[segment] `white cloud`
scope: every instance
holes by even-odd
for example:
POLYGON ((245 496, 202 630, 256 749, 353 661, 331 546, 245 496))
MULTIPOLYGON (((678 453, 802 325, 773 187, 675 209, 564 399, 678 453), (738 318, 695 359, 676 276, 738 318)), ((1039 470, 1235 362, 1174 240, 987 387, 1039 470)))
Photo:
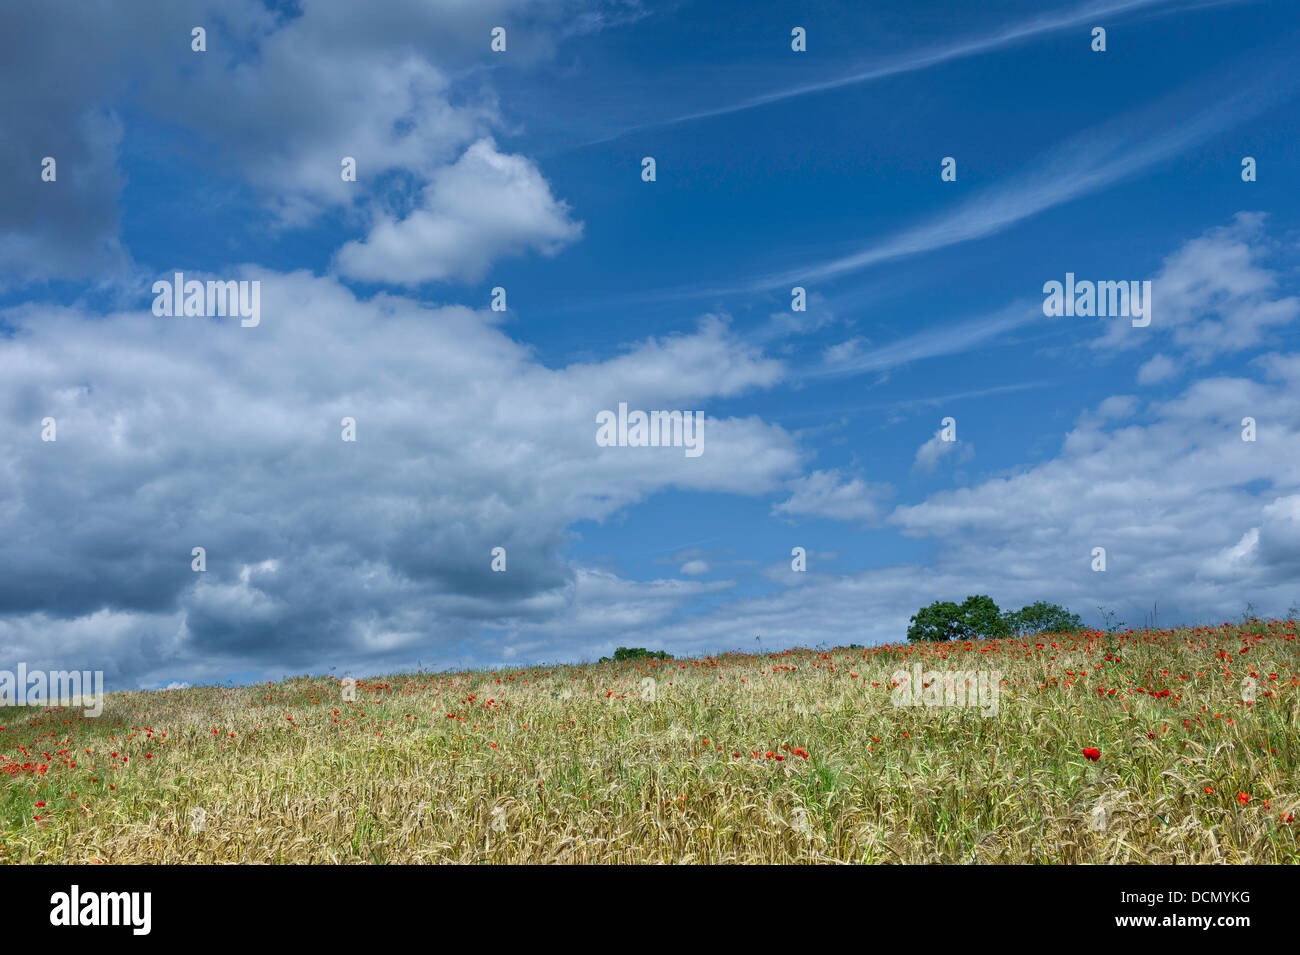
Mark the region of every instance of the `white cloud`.
POLYGON ((100 317, 36 306, 5 314, 18 333, 0 344, 0 399, 16 412, 0 424, 1 485, 11 557, 0 566, 0 641, 22 660, 89 666, 105 660, 111 680, 211 682, 235 671, 293 672, 327 659, 360 673, 441 655, 468 641, 476 660, 574 659, 607 653, 618 643, 697 653, 763 636, 764 646, 900 639, 910 614, 933 599, 989 592, 1003 607, 1053 599, 1094 620, 1097 605, 1117 607, 1128 620, 1158 599, 1163 615, 1222 621, 1252 602, 1263 611, 1290 605, 1300 550, 1300 459, 1286 452, 1300 441, 1300 355, 1267 355, 1257 363, 1262 378, 1219 377, 1194 382, 1172 399, 1139 408, 1131 396, 1114 396, 1081 417, 1054 460, 894 509, 889 522, 937 548, 931 567, 911 562, 837 575, 818 554, 801 575, 782 560, 764 576, 781 589, 763 596, 731 596, 733 582, 681 579, 634 581, 562 560, 566 529, 576 520, 599 520, 671 486, 752 495, 791 490, 776 514, 871 521, 880 513, 879 489, 832 469, 793 479, 801 457, 789 434, 753 419, 710 420, 709 450, 699 460, 597 452, 593 409, 630 390, 647 406, 696 402, 776 381, 782 372, 709 318, 695 333, 639 343, 618 358, 549 370, 482 316, 462 308, 428 309, 389 295, 363 304, 332 280, 262 272, 265 316, 259 329, 130 313, 100 317), (47 412, 60 419, 60 441, 41 445, 29 426, 47 412), (1240 417, 1268 408, 1255 443, 1240 441, 1240 417), (196 582, 188 552, 196 542, 208 547, 209 574, 196 582), (487 554, 498 543, 510 551, 510 573, 490 575, 487 554), (337 422, 345 412, 358 418, 358 443, 340 443, 337 422), (1109 572, 1090 571, 1090 548, 1107 546, 1109 572), (54 589, 82 600, 47 613, 54 589))
MULTIPOLYGON (((1124 349, 1142 346, 1157 336, 1202 365, 1219 355, 1260 347, 1281 327, 1300 317, 1300 297, 1280 293, 1278 272, 1265 263, 1278 251, 1265 233, 1266 217, 1261 213, 1240 212, 1228 226, 1216 227, 1189 241, 1167 257, 1152 280, 1151 325, 1145 329, 1134 329, 1124 322, 1108 323, 1095 345, 1101 348, 1124 349)), ((1170 371, 1170 367, 1157 356, 1149 361, 1155 372, 1142 368, 1148 376, 1170 371)))
POLYGON ((1262 510, 1263 521, 1259 533, 1259 556, 1265 564, 1291 574, 1300 569, 1300 493, 1284 497, 1280 497, 1262 510))
POLYGON ((973 487, 935 493, 920 504, 896 508, 887 520, 909 535, 934 541, 938 553, 932 564, 904 563, 838 575, 825 569, 826 561, 810 559, 807 573, 793 573, 786 561, 771 565, 763 576, 783 589, 761 597, 733 598, 710 612, 662 622, 624 639, 655 643, 678 653, 709 651, 736 644, 736 634, 762 634, 764 647, 901 641, 910 615, 927 602, 987 592, 1003 607, 1016 608, 1040 599, 1063 603, 1095 625, 1102 623, 1097 607, 1114 608, 1132 625, 1158 601, 1161 619, 1218 622, 1238 616, 1249 602, 1261 613, 1280 613, 1296 602, 1295 581, 1300 568, 1300 458, 1286 451, 1300 445, 1300 354, 1267 356, 1260 361, 1266 381, 1222 377, 1194 383, 1174 399, 1145 409, 1141 423, 1124 423, 1133 406, 1129 395, 1083 415, 1056 458, 1016 474, 988 479, 973 487), (1271 427, 1255 444, 1241 441, 1237 422, 1248 407, 1269 407, 1271 427), (1091 546, 1107 546, 1108 572, 1091 571, 1091 546))
MULTIPOLYGON (((175 152, 154 155, 155 162, 195 165, 211 175, 218 203, 247 184, 274 216, 274 226, 306 227, 328 209, 343 209, 342 221, 360 223, 376 209, 399 206, 477 141, 504 126, 486 67, 528 71, 554 57, 561 37, 582 35, 643 16, 637 4, 614 0, 476 0, 393 0, 377 5, 317 2, 270 6, 262 0, 191 0, 108 9, 74 0, 47 0, 7 11, 5 56, 0 59, 0 79, 28 92, 6 109, 0 167, 37 170, 42 156, 53 155, 59 163, 58 188, 30 189, 26 175, 0 179, 0 278, 24 282, 54 277, 126 279, 131 257, 120 246, 119 205, 125 179, 118 168, 119 144, 146 133, 150 152, 171 142, 175 152), (491 26, 509 23, 509 56, 496 58, 487 44, 491 26), (207 24, 207 53, 192 52, 190 30, 197 24, 207 24), (340 163, 346 155, 357 160, 358 181, 343 182, 340 163), (153 135, 157 125, 169 127, 170 137, 153 135)), ((527 166, 517 177, 520 191, 495 194, 538 201, 534 222, 490 223, 500 240, 548 245, 572 239, 567 221, 530 180, 527 166)), ((454 209, 449 221, 411 222, 406 239, 419 245, 421 224, 435 248, 462 235, 454 209)), ((472 252, 452 265, 472 269, 472 252)), ((484 238, 470 235, 482 257, 484 238)))
POLYGON ((855 337, 825 348, 823 355, 823 364, 829 367, 835 367, 845 364, 861 355, 864 348, 871 343, 864 337, 855 337))
POLYGON ((1260 530, 1257 526, 1246 531, 1238 542, 1223 548, 1203 562, 1200 569, 1200 575, 1206 578, 1224 581, 1239 579, 1243 574, 1251 571, 1257 554, 1260 530))
POLYGON ((846 521, 871 521, 879 516, 881 499, 890 492, 885 485, 871 485, 859 477, 845 478, 838 469, 814 471, 808 475, 789 481, 790 498, 773 506, 773 513, 797 517, 823 518, 846 521))
POLYGON ((1291 559, 1292 498, 1247 487, 1300 488, 1300 459, 1281 451, 1300 439, 1300 376, 1295 365, 1284 361, 1269 364, 1275 384, 1235 378, 1209 379, 1195 383, 1173 400, 1149 407, 1135 423, 1125 423, 1129 399, 1081 416, 1055 459, 1018 473, 986 480, 979 485, 935 494, 923 503, 896 508, 888 520, 909 535, 942 540, 939 568, 1031 597, 1034 591, 1085 606, 1122 599, 1222 613, 1255 597, 1257 606, 1284 600, 1276 568, 1291 559), (1269 407, 1270 432, 1254 443, 1241 440, 1239 421, 1251 408, 1269 407), (1096 545, 1107 548, 1108 572, 1092 573, 1089 554, 1096 545), (1271 533, 1276 542, 1267 563, 1252 559, 1271 533))
POLYGON ((1223 549, 1204 563, 1203 575, 1217 579, 1240 579, 1245 576, 1258 576, 1279 573, 1289 577, 1300 569, 1300 493, 1278 498, 1260 510, 1261 525, 1249 528, 1237 543, 1223 549))
MULTIPOLYGON (((706 408, 710 401, 779 381, 784 369, 710 317, 695 332, 645 340, 610 359, 550 369, 483 315, 463 307, 434 308, 386 294, 363 302, 334 279, 247 269, 242 277, 262 281, 262 322, 242 329, 238 321, 155 317, 146 309, 103 315, 31 304, 2 314, 14 334, 0 339, 0 513, 8 546, 0 551, 0 642, 15 658, 104 669, 115 686, 212 681, 237 672, 300 672, 327 659, 370 671, 471 642, 479 660, 502 660, 512 637, 560 619, 636 627, 670 615, 689 597, 729 586, 724 582, 625 583, 584 573, 564 558, 573 522, 601 520, 669 488, 760 497, 779 491, 803 457, 792 434, 756 418, 705 418, 704 454, 688 459, 676 448, 601 448, 595 442, 597 412, 624 400, 641 408, 706 408), (58 441, 42 442, 34 423, 49 415, 58 421, 58 441), (489 556, 496 545, 507 548, 508 572, 491 573, 489 556), (207 573, 190 570, 194 546, 206 547, 207 573), (340 440, 344 416, 356 419, 356 443, 340 440)), ((574 636, 552 635, 572 651, 574 636)))
POLYGON ((1137 379, 1139 384, 1146 385, 1157 384, 1171 379, 1178 374, 1180 367, 1178 363, 1164 354, 1156 354, 1142 365, 1139 369, 1137 379))
POLYGON ((1138 399, 1133 395, 1113 395, 1101 400, 1093 413, 1084 412, 1088 419, 1094 418, 1100 422, 1110 422, 1122 420, 1134 416, 1140 407, 1138 399))
POLYGON ((955 440, 946 441, 941 438, 944 429, 939 429, 925 442, 917 450, 914 461, 914 468, 925 473, 932 473, 945 458, 957 461, 969 461, 974 455, 973 446, 968 443, 955 440))
POLYGON ((682 565, 679 572, 684 575, 691 576, 701 576, 709 573, 709 566, 707 562, 703 560, 696 559, 688 561, 682 565))
POLYGON ((553 197, 548 183, 526 157, 500 153, 489 138, 476 141, 455 163, 434 173, 418 207, 402 220, 381 213, 364 240, 346 243, 337 254, 337 267, 342 274, 355 279, 408 285, 452 279, 479 280, 495 259, 534 250, 550 256, 581 236, 582 225, 570 219, 567 204, 553 197))

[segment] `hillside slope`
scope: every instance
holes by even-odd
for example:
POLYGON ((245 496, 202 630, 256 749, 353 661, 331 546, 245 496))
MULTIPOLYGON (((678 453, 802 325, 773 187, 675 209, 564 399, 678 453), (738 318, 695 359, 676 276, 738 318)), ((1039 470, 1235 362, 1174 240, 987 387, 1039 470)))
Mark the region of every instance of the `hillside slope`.
POLYGON ((1300 863, 1295 821, 1300 743, 1296 622, 1255 622, 1220 627, 820 651, 398 676, 358 682, 353 702, 334 678, 301 678, 271 685, 110 694, 98 720, 69 709, 0 711, 4 830, 0 858, 12 862, 779 862, 1300 863), (968 671, 978 695, 942 694, 951 671, 968 671), (928 687, 909 697, 914 674, 928 687))

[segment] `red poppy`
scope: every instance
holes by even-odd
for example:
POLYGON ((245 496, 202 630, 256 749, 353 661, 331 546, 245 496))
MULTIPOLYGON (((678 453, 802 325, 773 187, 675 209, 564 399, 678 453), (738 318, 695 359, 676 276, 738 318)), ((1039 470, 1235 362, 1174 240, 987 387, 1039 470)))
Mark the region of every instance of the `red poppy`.
POLYGON ((1091 747, 1082 749, 1082 754, 1089 760, 1095 762, 1100 759, 1101 753, 1099 749, 1091 747))

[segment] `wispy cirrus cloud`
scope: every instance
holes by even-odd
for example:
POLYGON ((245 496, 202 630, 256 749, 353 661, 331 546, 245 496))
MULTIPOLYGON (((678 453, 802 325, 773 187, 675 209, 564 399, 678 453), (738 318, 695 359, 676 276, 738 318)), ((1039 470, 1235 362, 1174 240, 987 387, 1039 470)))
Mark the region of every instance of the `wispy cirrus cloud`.
POLYGON ((1017 303, 992 314, 984 315, 958 324, 929 329, 877 348, 858 348, 840 353, 845 356, 827 355, 821 364, 807 371, 803 377, 815 379, 840 377, 887 370, 919 360, 960 353, 972 349, 1036 318, 1041 318, 1041 308, 1024 303, 1017 303))
POLYGON ((755 291, 781 287, 793 283, 826 280, 888 262, 933 251, 992 235, 1032 216, 1113 185, 1182 152, 1294 95, 1294 81, 1286 81, 1270 70, 1268 77, 1210 103, 1189 88, 1148 108, 1116 118, 1103 126, 1091 128, 1059 144, 1031 169, 932 220, 904 230, 852 254, 757 279, 749 287, 755 291), (1178 107, 1195 99, 1204 105, 1190 113, 1178 107))
POLYGON ((632 133, 737 113, 796 98, 845 88, 922 70, 949 62, 992 52, 1035 37, 1094 22, 1100 17, 1112 18, 1145 12, 1157 15, 1183 12, 1210 7, 1242 4, 1253 0, 1202 0, 1192 3, 1180 3, 1167 0, 1108 0, 1084 4, 1066 12, 1049 12, 978 35, 965 37, 907 52, 825 80, 775 90, 725 105, 631 126, 609 135, 583 144, 588 146, 612 141, 632 133))
POLYGON ((882 265, 992 236, 1043 212, 1096 193, 1135 176, 1261 114, 1269 108, 1291 100, 1298 85, 1285 57, 1260 56, 1240 66, 1240 72, 1226 72, 1183 88, 1151 104, 1085 130, 1056 145, 1030 166, 955 208, 876 241, 857 252, 754 276, 729 286, 686 286, 642 296, 638 301, 679 301, 771 292, 776 289, 829 281, 882 265), (1225 95, 1213 95, 1224 88, 1233 92, 1225 95))

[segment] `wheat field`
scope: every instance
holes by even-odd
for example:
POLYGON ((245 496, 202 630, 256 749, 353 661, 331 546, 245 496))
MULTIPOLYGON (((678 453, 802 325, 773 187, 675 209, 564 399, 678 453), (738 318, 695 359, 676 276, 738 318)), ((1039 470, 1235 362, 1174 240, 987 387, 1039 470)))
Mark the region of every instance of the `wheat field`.
POLYGON ((1253 621, 1220 627, 853 648, 448 673, 418 673, 359 680, 352 690, 333 677, 303 677, 272 684, 110 694, 98 719, 69 708, 1 710, 4 827, 0 859, 16 863, 1296 863, 1300 748, 1296 622, 1253 621), (898 675, 919 666, 927 683, 951 670, 996 675, 996 706, 898 705, 898 675))

